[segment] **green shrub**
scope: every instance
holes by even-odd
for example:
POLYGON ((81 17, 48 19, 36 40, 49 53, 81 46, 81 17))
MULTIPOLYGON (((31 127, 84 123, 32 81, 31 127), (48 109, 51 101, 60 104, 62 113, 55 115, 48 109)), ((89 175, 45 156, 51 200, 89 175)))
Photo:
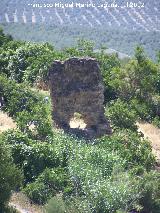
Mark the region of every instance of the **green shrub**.
POLYGON ((12 154, 15 164, 22 168, 24 173, 26 183, 36 178, 39 174, 43 172, 43 170, 47 167, 51 167, 49 168, 60 166, 61 162, 54 146, 54 143, 53 145, 47 142, 43 142, 36 140, 29 139, 27 135, 18 131, 9 131, 5 133, 3 137, 6 142, 6 143, 10 144, 12 150, 12 154))
POLYGON ((109 213, 121 210, 127 212, 132 209, 141 208, 139 201, 142 196, 141 190, 139 186, 139 178, 134 175, 138 173, 142 174, 146 169, 150 170, 154 163, 154 158, 151 152, 151 145, 146 141, 142 141, 139 136, 131 131, 129 133, 120 131, 112 136, 105 136, 98 140, 94 141, 95 145, 79 143, 77 145, 73 144, 73 152, 69 155, 71 156, 68 162, 68 169, 74 185, 73 195, 76 195, 75 207, 81 212, 104 212, 109 213), (125 169, 129 169, 128 173, 125 169))
POLYGON ((46 212, 47 213, 65 213, 66 211, 66 209, 64 201, 61 199, 63 198, 57 197, 56 196, 51 199, 49 201, 45 208, 46 212))
POLYGON ((10 41, 14 39, 10 36, 12 35, 5 35, 2 28, 0 28, 0 47, 4 45, 10 41))
MULTIPOLYGON (((94 212, 99 213, 103 212, 108 213, 114 213, 119 210, 124 210, 124 212, 129 212, 130 210, 136 208, 134 207, 139 205, 139 200, 141 197, 141 193, 139 193, 139 187, 137 184, 138 182, 131 176, 126 173, 121 173, 120 171, 116 171, 118 172, 112 174, 111 178, 106 178, 94 179, 94 181, 91 175, 88 181, 82 181, 82 186, 83 194, 80 196, 76 196, 74 204, 77 209, 81 212, 90 212, 90 213, 94 212)), ((88 175, 86 172, 84 175, 88 175)))
POLYGON ((153 124, 154 125, 159 128, 160 128, 160 119, 157 115, 153 120, 152 122, 153 124))
POLYGON ((42 204, 46 203, 47 201, 47 200, 56 195, 56 193, 59 193, 63 191, 69 186, 71 187, 70 181, 68 176, 63 168, 50 169, 46 168, 41 175, 39 175, 35 182, 29 184, 25 187, 24 191, 30 199, 37 203, 42 204))
POLYGON ((143 210, 144 212, 148 212, 159 213, 160 211, 160 173, 155 171, 151 171, 153 172, 148 173, 147 172, 141 180, 140 183, 140 187, 142 191, 142 198, 140 200, 141 205, 143 206, 143 210))
POLYGON ((111 137, 105 136, 104 136, 99 139, 97 139, 98 145, 101 149, 105 149, 109 151, 110 152, 115 152, 126 162, 125 165, 126 168, 132 168, 135 166, 141 166, 148 171, 154 166, 155 162, 155 158, 152 153, 152 149, 151 144, 150 142, 141 138, 137 133, 130 130, 117 130, 111 137))
POLYGON ((22 181, 22 175, 20 171, 21 170, 18 170, 13 162, 10 151, 9 146, 5 144, 0 136, 0 175, 0 213, 4 207, 7 203, 8 202, 11 195, 11 191, 17 189, 15 188, 19 187, 22 181))
POLYGON ((37 93, 26 87, 25 85, 17 84, 13 81, 9 81, 4 77, 0 76, 0 94, 4 99, 5 101, 4 105, 2 109, 9 113, 9 115, 13 117, 16 121, 18 126, 21 131, 30 133, 33 137, 40 139, 43 139, 47 137, 52 134, 51 114, 50 109, 50 102, 48 103, 45 102, 44 96, 37 93), (35 128, 31 130, 32 125, 35 128))
POLYGON ((45 185, 43 182, 36 182, 38 181, 31 183, 27 185, 23 191, 32 201, 38 204, 43 204, 50 198, 54 195, 55 195, 55 191, 51 191, 48 187, 47 189, 45 185))
POLYGON ((139 119, 145 120, 147 121, 151 121, 154 116, 154 107, 152 103, 147 103, 147 102, 136 99, 132 99, 130 102, 130 104, 132 108, 133 109, 135 110, 137 114, 139 119))
POLYGON ((13 207, 11 206, 7 206, 3 207, 1 210, 0 208, 0 213, 19 213, 19 211, 13 207))
POLYGON ((52 169, 48 169, 48 168, 44 170, 44 172, 38 177, 37 181, 42 182, 43 182, 51 188, 55 190, 57 192, 64 191, 66 187, 71 187, 71 185, 68 174, 67 173, 64 168, 58 167, 59 168, 52 169))
POLYGON ((111 103, 107 109, 106 113, 107 117, 109 117, 114 127, 116 127, 126 129, 137 130, 136 122, 137 120, 137 116, 135 111, 131 109, 127 103, 119 99, 111 103))
POLYGON ((13 43, 8 43, 4 48, 2 52, 3 58, 1 65, 3 69, 3 72, 7 73, 8 77, 9 77, 19 83, 26 81, 31 84, 35 82, 38 77, 42 77, 47 75, 48 69, 48 68, 53 60, 53 59, 58 57, 57 51, 54 50, 52 46, 47 43, 45 44, 41 44, 22 42, 24 43, 22 43, 18 45, 16 43, 13 47, 13 43))
POLYGON ((146 56, 142 47, 137 47, 135 50, 135 58, 130 60, 129 61, 124 67, 116 67, 112 70, 111 75, 111 79, 109 83, 110 86, 115 89, 116 92, 118 96, 119 97, 124 100, 130 100, 135 98, 143 102, 149 103, 151 94, 154 94, 156 91, 158 75, 158 66, 146 56))
POLYGON ((57 196, 56 196, 50 199, 46 206, 45 207, 45 212, 48 213, 80 213, 80 212, 75 206, 75 200, 76 200, 75 198, 73 202, 73 199, 63 200, 61 196, 59 195, 57 196))

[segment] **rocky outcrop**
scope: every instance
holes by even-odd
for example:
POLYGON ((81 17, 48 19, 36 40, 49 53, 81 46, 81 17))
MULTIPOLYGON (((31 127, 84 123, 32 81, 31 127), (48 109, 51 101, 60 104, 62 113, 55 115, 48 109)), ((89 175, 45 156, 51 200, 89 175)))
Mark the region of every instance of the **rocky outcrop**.
POLYGON ((49 72, 49 84, 51 95, 52 104, 53 110, 52 112, 54 123, 57 127, 62 128, 65 130, 72 131, 69 125, 69 123, 75 112, 80 113, 86 125, 85 129, 81 131, 76 131, 89 138, 102 136, 102 135, 111 133, 111 129, 107 120, 104 114, 104 105, 103 107, 104 97, 103 92, 104 88, 102 83, 102 79, 98 63, 97 61, 91 58, 72 58, 65 61, 66 62, 54 61, 49 72))

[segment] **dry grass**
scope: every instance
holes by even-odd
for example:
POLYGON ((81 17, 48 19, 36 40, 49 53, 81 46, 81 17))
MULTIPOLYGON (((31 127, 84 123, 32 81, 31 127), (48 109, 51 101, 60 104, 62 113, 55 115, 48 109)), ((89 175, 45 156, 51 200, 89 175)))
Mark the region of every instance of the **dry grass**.
POLYGON ((0 133, 9 129, 13 129, 16 128, 16 125, 12 118, 7 115, 7 114, 2 112, 1 110, 0 113, 0 133))
POLYGON ((10 205, 14 207, 21 213, 44 213, 43 207, 39 205, 33 204, 32 205, 30 201, 23 193, 19 192, 20 193, 14 193, 11 198, 10 203, 10 205))
POLYGON ((159 163, 160 161, 160 129, 158 128, 157 128, 151 124, 147 123, 140 122, 142 123, 137 123, 138 126, 140 131, 144 134, 144 137, 149 139, 151 141, 152 147, 153 152, 157 159, 159 163))

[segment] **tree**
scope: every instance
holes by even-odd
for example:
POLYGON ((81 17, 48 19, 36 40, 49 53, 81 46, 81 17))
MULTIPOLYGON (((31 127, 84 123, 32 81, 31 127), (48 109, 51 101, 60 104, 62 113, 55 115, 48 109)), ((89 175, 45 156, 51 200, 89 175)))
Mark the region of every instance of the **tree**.
POLYGON ((156 91, 157 80, 158 74, 158 66, 148 58, 145 55, 144 51, 141 47, 137 47, 135 51, 135 59, 129 61, 129 63, 123 68, 114 69, 112 73, 110 84, 116 91, 119 96, 124 99, 138 98, 138 99, 147 101, 146 100, 150 101, 151 97, 156 91))
POLYGON ((13 40, 12 36, 10 35, 5 35, 2 28, 0 28, 0 47, 10 41, 13 40))
POLYGON ((17 169, 13 162, 10 151, 9 146, 4 143, 2 139, 2 137, 0 137, 0 213, 5 211, 2 211, 9 200, 9 199, 11 195, 11 191, 16 189, 16 187, 20 186, 22 180, 22 176, 20 170, 17 169))

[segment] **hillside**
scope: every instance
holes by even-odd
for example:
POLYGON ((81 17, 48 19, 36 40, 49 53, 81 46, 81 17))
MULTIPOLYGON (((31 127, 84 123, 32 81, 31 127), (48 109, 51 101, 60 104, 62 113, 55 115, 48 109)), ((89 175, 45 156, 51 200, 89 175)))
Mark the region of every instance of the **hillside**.
POLYGON ((96 47, 90 41, 80 40, 75 47, 71 46, 62 50, 58 50, 48 43, 43 44, 14 40, 0 29, 0 105, 1 109, 0 122, 0 213, 14 213, 14 207, 22 212, 29 212, 38 213, 43 204, 45 213, 56 213, 61 212, 74 213, 160 213, 160 178, 158 157, 159 151, 160 105, 160 51, 156 61, 151 60, 146 54, 142 47, 138 46, 135 50, 134 56, 126 60, 120 60, 116 54, 106 54, 104 47, 99 51, 95 51, 96 47), (84 131, 90 133, 91 138, 86 135, 84 131), (138 129, 137 121, 140 125, 141 133, 138 129), (85 65, 90 62, 89 70, 85 65), (73 63, 77 58, 80 63, 73 63), (37 208, 30 212, 30 207, 37 208), (49 89, 51 95, 46 91, 40 91, 49 89), (112 131, 107 131, 109 125, 112 131), (100 128, 105 131, 100 134, 100 128), (74 75, 71 74, 74 66, 74 75), (81 81, 79 73, 83 76, 81 81), (157 156, 156 160, 153 151, 157 156), (143 126, 141 121, 145 122, 143 126))
POLYGON ((160 38, 160 4, 158 0, 148 1, 144 4, 136 0, 133 2, 136 4, 128 3, 124 0, 117 0, 115 4, 110 0, 107 5, 104 1, 92 0, 87 2, 83 0, 75 1, 68 1, 64 0, 58 3, 56 0, 45 1, 41 0, 37 2, 32 0, 24 1, 16 0, 18 1, 4 0, 1 5, 0 12, 0 23, 4 25, 5 32, 10 33, 16 38, 19 39, 39 42, 46 41, 50 42, 58 48, 74 45, 77 38, 84 38, 94 40, 98 47, 104 45, 108 47, 127 54, 129 55, 133 55, 133 49, 137 43, 143 45, 150 57, 155 58, 155 53, 160 47, 159 36, 160 38), (72 7, 68 8, 70 3, 72 7))
POLYGON ((46 1, 42 0, 36 1, 31 0, 25 1, 15 0, 17 1, 7 0, 3 0, 0 11, 1 17, 1 23, 7 22, 32 23, 44 23, 48 25, 56 26, 63 25, 79 25, 91 27, 102 26, 109 27, 109 26, 135 30, 139 29, 147 31, 160 31, 160 20, 159 13, 160 5, 158 0, 148 1, 145 3, 135 0, 134 3, 128 3, 124 0, 111 1, 111 0, 106 3, 105 1, 91 0, 87 2, 83 0, 76 1, 74 0, 70 1, 64 0, 60 2, 54 0, 46 1))

